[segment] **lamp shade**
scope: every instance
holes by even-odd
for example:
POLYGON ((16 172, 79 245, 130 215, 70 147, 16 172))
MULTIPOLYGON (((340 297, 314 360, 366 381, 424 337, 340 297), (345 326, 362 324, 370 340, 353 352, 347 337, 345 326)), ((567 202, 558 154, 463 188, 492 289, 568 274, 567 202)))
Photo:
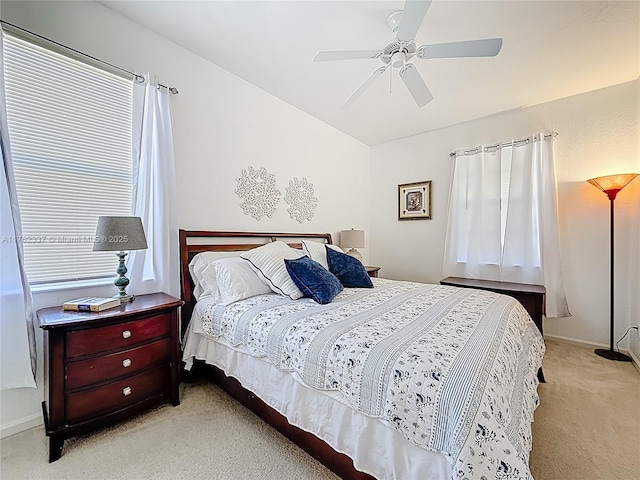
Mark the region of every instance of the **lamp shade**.
POLYGON ((93 251, 126 251, 147 249, 148 247, 142 223, 140 217, 129 217, 99 216, 93 248, 93 251))
POLYGON ((632 181, 640 174, 634 173, 627 174, 620 174, 598 177, 587 180, 587 182, 593 185, 601 190, 611 197, 612 195, 615 199, 615 195, 632 181))
POLYGON ((356 230, 352 229, 350 230, 345 230, 341 231, 341 243, 340 243, 343 248, 362 248, 365 246, 364 239, 365 230, 356 230))

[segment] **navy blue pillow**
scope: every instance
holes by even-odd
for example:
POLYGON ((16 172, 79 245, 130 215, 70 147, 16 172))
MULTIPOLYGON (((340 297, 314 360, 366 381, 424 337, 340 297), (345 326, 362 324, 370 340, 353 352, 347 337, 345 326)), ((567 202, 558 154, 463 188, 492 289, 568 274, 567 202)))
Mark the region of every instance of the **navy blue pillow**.
POLYGON ((305 296, 311 298, 319 304, 325 304, 329 303, 343 290, 343 286, 338 278, 327 270, 321 265, 305 256, 295 260, 284 259, 286 268, 292 280, 305 296))
POLYGON ((369 288, 373 288, 373 284, 363 264, 357 259, 349 255, 337 251, 330 248, 326 248, 329 271, 337 277, 344 287, 352 288, 354 287, 369 288))

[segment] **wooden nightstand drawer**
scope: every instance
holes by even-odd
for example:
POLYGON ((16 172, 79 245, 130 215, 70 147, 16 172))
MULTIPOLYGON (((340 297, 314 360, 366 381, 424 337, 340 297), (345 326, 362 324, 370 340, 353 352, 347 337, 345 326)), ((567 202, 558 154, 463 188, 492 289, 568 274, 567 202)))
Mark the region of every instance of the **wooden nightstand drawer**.
POLYGON ((105 351, 129 347, 154 338, 168 335, 170 331, 170 315, 159 315, 150 318, 107 326, 82 330, 74 330, 66 332, 66 357, 70 358, 98 353, 105 351))
POLYGON ((68 363, 66 367, 66 382, 65 389, 69 390, 121 377, 127 375, 132 375, 154 364, 168 361, 170 356, 170 339, 166 338, 155 342, 123 351, 90 359, 68 363))
POLYGON ((100 415, 129 406, 150 396, 164 392, 168 392, 168 386, 170 381, 169 364, 167 364, 148 372, 138 375, 101 387, 66 395, 66 402, 65 417, 68 422, 74 422, 100 415))

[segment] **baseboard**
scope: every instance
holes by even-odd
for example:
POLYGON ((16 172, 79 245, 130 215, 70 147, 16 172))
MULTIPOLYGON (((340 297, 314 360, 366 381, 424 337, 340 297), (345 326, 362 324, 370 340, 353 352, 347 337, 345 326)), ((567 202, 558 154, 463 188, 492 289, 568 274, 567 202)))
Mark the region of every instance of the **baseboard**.
POLYGON ((43 425, 43 418, 41 414, 36 414, 11 422, 7 425, 3 425, 0 429, 0 440, 10 436, 30 429, 36 427, 43 425))
MULTIPOLYGON (((554 335, 545 333, 545 339, 548 339, 564 343, 572 344, 585 347, 590 347, 609 348, 609 345, 581 340, 579 340, 567 337, 559 336, 554 335)), ((640 360, 635 356, 633 352, 624 350, 619 350, 623 353, 625 353, 631 357, 632 363, 638 372, 640 373, 640 360)))
POLYGON ((548 339, 556 340, 565 343, 574 344, 580 346, 589 347, 608 348, 610 345, 606 344, 575 339, 570 337, 566 337, 557 335, 549 334, 545 332, 544 337, 548 339))

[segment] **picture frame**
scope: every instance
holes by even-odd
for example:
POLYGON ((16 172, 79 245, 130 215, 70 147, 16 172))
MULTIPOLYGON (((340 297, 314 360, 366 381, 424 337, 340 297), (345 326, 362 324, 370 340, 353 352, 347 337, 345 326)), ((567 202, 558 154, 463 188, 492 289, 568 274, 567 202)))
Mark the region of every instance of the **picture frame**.
POLYGON ((420 220, 431 219, 431 180, 427 181, 423 181, 398 185, 398 220, 420 220))

